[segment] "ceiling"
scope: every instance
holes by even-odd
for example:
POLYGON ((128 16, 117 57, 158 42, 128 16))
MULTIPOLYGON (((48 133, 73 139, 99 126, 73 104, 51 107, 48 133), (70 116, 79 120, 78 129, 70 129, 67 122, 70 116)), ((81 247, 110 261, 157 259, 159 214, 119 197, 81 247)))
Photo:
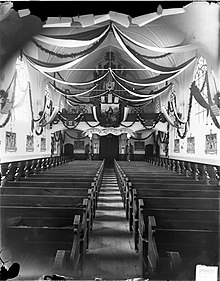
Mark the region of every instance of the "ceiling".
MULTIPOLYGON (((169 8, 162 8, 165 4, 154 6, 153 10, 147 5, 145 10, 142 2, 141 10, 137 8, 138 14, 131 10, 130 14, 123 13, 123 9, 120 8, 120 12, 109 11, 105 13, 96 13, 95 8, 90 5, 86 9, 91 9, 91 13, 77 14, 77 9, 70 11, 70 4, 65 3, 60 10, 67 6, 64 15, 54 16, 50 10, 45 10, 48 14, 42 30, 34 37, 32 41, 23 48, 24 53, 41 63, 50 66, 56 64, 62 64, 79 59, 82 55, 86 57, 70 67, 63 68, 59 73, 67 84, 57 82, 57 86, 63 89, 72 89, 67 83, 80 83, 94 79, 94 70, 109 68, 116 71, 119 67, 125 70, 127 80, 134 81, 157 77, 158 73, 150 68, 144 67, 140 58, 144 59, 157 66, 171 69, 177 67, 195 56, 205 55, 210 62, 211 66, 218 76, 219 68, 218 38, 219 24, 219 4, 197 3, 182 2, 174 9, 169 1, 169 8), (95 37, 97 30, 103 27, 111 27, 104 40, 100 39, 94 43, 78 46, 74 44, 70 46, 55 44, 39 40, 39 35, 48 38, 62 38, 72 36, 80 39, 87 32, 88 36, 95 37), (133 55, 125 49, 118 35, 122 34, 124 44, 133 50, 133 55), (107 64, 106 56, 109 52, 114 55, 114 59, 107 64), (177 46, 183 47, 182 51, 174 51, 177 46), (184 46, 193 46, 193 48, 184 49, 184 46), (91 49, 96 43, 98 47, 91 49), (140 55, 137 60, 135 54, 140 55), (210 33, 208 27, 211 27, 210 33)), ((175 84, 177 95, 187 89, 192 81, 193 63, 167 82, 175 84)), ((31 81, 34 96, 39 98, 39 89, 44 92, 45 82, 48 78, 37 68, 31 69, 32 73, 31 81)), ((165 86, 165 82, 152 85, 139 91, 143 95, 152 91, 158 90, 165 86)), ((170 89, 160 96, 161 102, 166 105, 170 89)), ((143 126, 134 125, 133 130, 142 130, 143 126)), ((83 92, 89 85, 77 87, 83 92)), ((145 106, 143 111, 147 112, 153 108, 145 106)), ((39 17, 44 6, 39 6, 39 17)), ((54 76, 56 71, 49 71, 49 75, 54 76)), ((59 4, 54 3, 55 7, 59 10, 59 4)), ((87 41, 90 37, 81 39, 87 41)), ((81 123, 84 129, 86 124, 81 123)), ((130 83, 129 89, 133 89, 130 83)), ((128 96, 133 97, 129 92, 128 96)), ((15 2, 15 6, 20 4, 15 2)), ((137 7, 141 4, 137 3, 137 7)))

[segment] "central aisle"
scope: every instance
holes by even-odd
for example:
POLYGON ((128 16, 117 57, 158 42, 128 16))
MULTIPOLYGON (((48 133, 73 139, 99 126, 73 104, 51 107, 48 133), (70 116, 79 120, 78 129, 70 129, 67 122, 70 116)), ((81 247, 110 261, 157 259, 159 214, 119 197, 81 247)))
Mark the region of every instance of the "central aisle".
POLYGON ((126 218, 122 200, 113 168, 106 168, 105 170, 99 195, 98 204, 94 221, 89 246, 89 250, 86 256, 83 279, 90 279, 99 278, 115 280, 141 277, 138 267, 138 255, 135 251, 131 233, 129 231, 129 227, 126 218))

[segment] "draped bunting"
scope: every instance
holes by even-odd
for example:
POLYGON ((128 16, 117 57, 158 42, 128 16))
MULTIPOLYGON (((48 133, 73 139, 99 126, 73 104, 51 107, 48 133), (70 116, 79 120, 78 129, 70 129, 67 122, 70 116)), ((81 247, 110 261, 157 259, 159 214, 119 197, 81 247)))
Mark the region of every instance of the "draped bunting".
POLYGON ((128 115, 129 109, 129 107, 124 107, 124 112, 122 122, 126 121, 128 115))
POLYGON ((94 128, 100 126, 100 124, 98 120, 96 125, 92 125, 87 121, 86 116, 85 114, 84 116, 84 120, 86 123, 90 128, 94 128))
POLYGON ((174 127, 178 128, 176 127, 178 127, 176 123, 175 125, 175 123, 170 117, 165 107, 163 106, 161 106, 161 111, 168 123, 174 127))
POLYGON ((132 107, 134 108, 137 107, 141 107, 145 105, 149 105, 152 101, 152 100, 148 101, 142 102, 137 102, 133 103, 135 102, 129 102, 128 100, 127 104, 132 107))
POLYGON ((58 35, 48 36, 50 35, 44 36, 46 35, 38 35, 34 37, 34 39, 44 43, 53 45, 61 47, 68 47, 72 48, 77 47, 83 47, 88 46, 99 40, 109 32, 110 28, 110 26, 106 26, 94 30, 83 32, 79 34, 58 35))
POLYGON ((28 54, 24 54, 28 61, 33 67, 41 72, 48 72, 48 73, 65 70, 74 66, 83 60, 91 54, 91 53, 84 55, 74 60, 68 62, 62 63, 46 63, 42 61, 36 59, 27 55, 28 54))
POLYGON ((65 131, 64 130, 64 134, 68 136, 69 138, 77 140, 85 139, 87 136, 81 137, 74 137, 69 134, 65 131))
POLYGON ((213 105, 211 97, 210 87, 209 84, 208 74, 206 71, 207 90, 209 104, 209 108, 211 117, 215 125, 218 129, 220 129, 220 125, 213 110, 212 104, 213 105))
MULTIPOLYGON (((15 72, 8 87, 6 91, 2 90, 6 95, 6 97, 4 97, 5 101, 4 107, 0 109, 0 117, 5 114, 8 114, 12 108, 14 103, 15 90, 16 86, 16 81, 17 73, 15 70, 15 72), (12 87, 13 84, 13 89, 12 87)), ((0 97, 3 98, 3 96, 0 97)))
POLYGON ((154 133, 153 131, 152 133, 150 133, 147 137, 143 138, 137 138, 132 136, 131 139, 138 140, 142 141, 140 140, 146 140, 151 137, 154 133))
POLYGON ((141 99, 133 99, 133 101, 146 101, 159 96, 165 91, 172 85, 171 83, 158 90, 153 92, 153 91, 148 94, 141 93, 136 91, 136 92, 130 90, 119 82, 115 77, 115 80, 118 84, 119 85, 130 94, 134 96, 138 97, 141 99), (144 98, 141 98, 142 96, 144 98))
POLYGON ((189 60, 181 65, 180 65, 176 67, 166 67, 155 64, 146 59, 144 59, 142 55, 139 54, 130 47, 124 43, 123 39, 122 38, 116 31, 114 25, 113 26, 113 30, 115 37, 120 45, 127 54, 137 63, 148 70, 149 70, 156 73, 173 73, 179 70, 183 70, 187 68, 194 60, 195 62, 196 57, 194 57, 189 60))
POLYGON ((162 52, 168 53, 169 52, 175 53, 193 51, 191 50, 195 50, 199 47, 195 44, 193 44, 183 45, 182 43, 178 45, 174 46, 164 47, 160 47, 150 46, 139 42, 135 40, 128 36, 124 33, 117 27, 114 25, 113 25, 116 30, 119 33, 130 42, 134 44, 139 47, 141 47, 145 49, 147 49, 151 51, 163 53, 162 52))
POLYGON ((76 101, 75 99, 73 100, 69 98, 66 97, 66 100, 68 104, 72 106, 76 106, 80 104, 91 104, 91 102, 82 101, 78 99, 76 101))
POLYGON ((145 129, 150 130, 152 130, 157 124, 160 120, 160 114, 158 114, 157 118, 155 120, 145 120, 145 119, 141 117, 140 113, 138 113, 137 116, 137 118, 145 129), (152 125, 146 124, 149 122, 147 121, 151 121, 152 123, 152 125))
MULTIPOLYGON (((124 95, 119 94, 116 92, 114 92, 114 95, 120 99, 126 101, 126 103, 130 103, 129 102, 133 104, 140 103, 140 100, 138 100, 140 99, 136 100, 132 98, 126 98, 122 96, 124 95)), ((144 99, 143 104, 150 102, 147 100, 146 102, 144 99)))
POLYGON ((92 52, 93 51, 98 48, 105 39, 107 37, 108 33, 106 33, 101 39, 96 42, 91 45, 93 46, 91 46, 86 49, 82 51, 80 51, 76 53, 67 53, 63 54, 54 52, 44 47, 39 44, 34 40, 31 41, 40 49, 46 53, 53 55, 60 58, 74 58, 79 56, 83 56, 88 54, 92 52))
POLYGON ((208 110, 210 109, 210 106, 209 105, 205 100, 201 94, 199 89, 196 85, 194 81, 191 86, 191 92, 194 97, 196 100, 200 105, 208 110))
POLYGON ((92 106, 92 111, 93 117, 96 122, 99 122, 97 115, 96 106, 92 106))
POLYGON ((78 85, 82 86, 87 85, 98 82, 99 81, 105 78, 108 74, 108 72, 107 72, 95 79, 83 82, 72 82, 61 80, 50 75, 45 72, 41 71, 44 75, 56 82, 67 85, 71 86, 71 85, 73 86, 78 85))
POLYGON ((77 93, 71 93, 69 90, 65 89, 65 91, 62 90, 58 88, 58 87, 51 83, 49 83, 52 88, 56 90, 59 94, 66 96, 73 96, 77 97, 85 95, 93 91, 98 85, 96 85, 91 88, 90 89, 83 92, 77 93))
POLYGON ((126 79, 122 76, 121 75, 116 73, 110 69, 110 73, 120 80, 129 84, 136 86, 150 86, 157 85, 161 83, 164 83, 169 80, 173 78, 181 72, 179 71, 173 73, 165 74, 161 74, 157 76, 144 79, 136 79, 136 81, 130 81, 126 79))
POLYGON ((136 121, 136 118, 131 124, 127 125, 122 124, 122 122, 120 125, 126 128, 132 127, 136 121))
POLYGON ((187 123, 187 119, 186 121, 181 120, 178 115, 177 112, 176 105, 176 101, 175 103, 174 98, 171 102, 175 116, 179 123, 180 122, 182 124, 186 124, 187 123))
POLYGON ((55 118, 59 110, 59 106, 54 106, 54 108, 52 112, 52 113, 47 121, 43 120, 41 124, 40 122, 40 126, 44 127, 52 122, 55 118))
POLYGON ((123 134, 123 133, 128 134, 131 136, 134 136, 134 134, 132 130, 127 128, 118 128, 118 129, 110 127, 111 128, 98 129, 100 128, 92 128, 85 131, 84 134, 87 136, 89 136, 93 134, 97 134, 101 136, 107 135, 109 134, 118 135, 116 136, 123 134))

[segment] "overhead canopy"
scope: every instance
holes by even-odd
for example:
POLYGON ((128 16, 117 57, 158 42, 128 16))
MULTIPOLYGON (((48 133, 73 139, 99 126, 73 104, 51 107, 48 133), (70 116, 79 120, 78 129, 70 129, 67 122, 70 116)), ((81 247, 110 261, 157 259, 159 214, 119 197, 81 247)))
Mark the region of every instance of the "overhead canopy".
MULTIPOLYGON (((97 15, 89 14, 81 16, 65 17, 49 17, 40 32, 30 34, 35 35, 27 46, 23 47, 23 56, 27 63, 31 74, 30 79, 32 87, 33 100, 39 98, 39 92, 43 94, 45 85, 50 82, 52 91, 58 95, 67 95, 71 100, 71 95, 78 99, 78 103, 82 98, 89 97, 82 102, 89 102, 92 90, 96 96, 106 93, 106 84, 108 80, 115 85, 115 95, 129 105, 142 106, 147 111, 152 109, 146 101, 160 97, 161 105, 166 105, 170 90, 169 85, 175 84, 177 95, 188 89, 193 79, 193 72, 198 58, 201 54, 206 57, 209 67, 218 78, 219 74, 219 41, 218 37, 219 27, 219 3, 210 3, 195 2, 181 8, 163 9, 160 5, 155 12, 142 15, 133 18, 129 15, 112 11, 103 15, 97 15), (36 81, 40 82, 36 87, 36 81)), ((9 19, 15 12, 8 5, 1 22, 9 19), (14 12, 9 14, 10 9, 14 12)), ((20 15, 27 19, 27 11, 20 11, 20 15)), ((74 104, 69 101, 68 106, 74 104)))

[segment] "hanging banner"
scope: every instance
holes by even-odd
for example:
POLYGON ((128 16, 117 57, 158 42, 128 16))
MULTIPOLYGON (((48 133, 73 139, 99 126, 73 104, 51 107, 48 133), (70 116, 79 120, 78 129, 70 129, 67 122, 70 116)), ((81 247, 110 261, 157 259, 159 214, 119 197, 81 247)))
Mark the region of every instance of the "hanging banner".
POLYGON ((114 128, 106 128, 102 129, 96 128, 91 128, 87 130, 83 133, 87 136, 91 136, 90 135, 96 134, 100 136, 106 136, 104 135, 112 134, 118 136, 122 134, 127 134, 131 136, 135 137, 135 136, 132 130, 127 128, 122 128, 118 129, 114 128))

